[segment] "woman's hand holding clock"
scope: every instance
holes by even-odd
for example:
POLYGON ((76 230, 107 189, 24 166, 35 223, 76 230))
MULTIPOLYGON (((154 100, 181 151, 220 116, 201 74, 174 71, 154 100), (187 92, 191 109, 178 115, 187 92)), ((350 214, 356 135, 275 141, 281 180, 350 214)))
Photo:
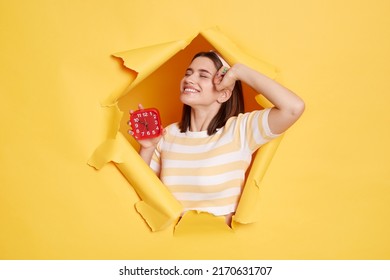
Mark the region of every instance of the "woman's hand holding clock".
POLYGON ((148 149, 154 150, 158 142, 162 136, 164 132, 161 122, 158 110, 154 108, 150 108, 146 109, 139 103, 137 111, 130 110, 130 119, 128 123, 132 128, 127 132, 135 138, 140 145, 141 149, 150 150, 148 149))

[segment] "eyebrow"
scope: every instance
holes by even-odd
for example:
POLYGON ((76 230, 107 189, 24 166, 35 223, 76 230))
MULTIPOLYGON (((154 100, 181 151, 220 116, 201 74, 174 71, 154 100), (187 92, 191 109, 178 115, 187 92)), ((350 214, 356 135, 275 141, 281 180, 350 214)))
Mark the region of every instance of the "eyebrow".
MULTIPOLYGON (((212 75, 214 75, 212 73, 205 69, 200 69, 197 71, 205 73, 212 75)), ((187 68, 186 71, 192 71, 193 73, 194 69, 192 68, 187 68)))

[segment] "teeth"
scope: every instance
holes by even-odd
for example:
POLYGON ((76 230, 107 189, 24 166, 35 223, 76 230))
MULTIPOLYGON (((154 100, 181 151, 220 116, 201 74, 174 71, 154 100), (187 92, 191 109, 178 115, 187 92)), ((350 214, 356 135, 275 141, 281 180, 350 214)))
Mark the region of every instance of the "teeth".
POLYGON ((183 91, 187 92, 196 93, 197 91, 198 90, 187 88, 183 91))

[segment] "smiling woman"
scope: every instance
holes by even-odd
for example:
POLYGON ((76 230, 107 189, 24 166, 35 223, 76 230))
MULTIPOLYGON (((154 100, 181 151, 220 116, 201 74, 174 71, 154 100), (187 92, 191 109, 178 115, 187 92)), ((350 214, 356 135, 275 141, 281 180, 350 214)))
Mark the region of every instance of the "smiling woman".
POLYGON ((194 210, 207 212, 217 216, 225 216, 226 222, 230 224, 232 216, 235 212, 244 186, 246 172, 251 162, 253 153, 261 146, 277 137, 291 126, 300 117, 304 109, 304 102, 295 94, 271 79, 243 64, 235 64, 230 68, 226 63, 215 51, 197 53, 193 58, 180 83, 180 99, 183 104, 182 120, 167 127, 163 136, 149 140, 140 141, 140 154, 144 160, 156 173, 174 196, 184 207, 184 212, 194 210), (273 103, 274 107, 245 113, 241 81, 247 84, 255 90, 262 93, 265 97, 273 103))

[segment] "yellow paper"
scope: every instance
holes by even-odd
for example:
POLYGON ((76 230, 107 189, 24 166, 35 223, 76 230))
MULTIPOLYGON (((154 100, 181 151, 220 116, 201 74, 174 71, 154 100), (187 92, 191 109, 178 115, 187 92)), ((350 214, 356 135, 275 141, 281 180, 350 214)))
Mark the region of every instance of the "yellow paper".
MULTIPOLYGON (((390 62, 390 1, 307 1, 200 0, 196 1, 128 1, 35 0, 31 1, 0 1, 1 42, 0 47, 0 96, 2 107, 0 111, 0 260, 70 260, 168 260, 193 259, 198 260, 321 259, 390 260, 390 179, 389 84, 390 62), (196 213, 180 220, 177 230, 181 225, 197 234, 172 238, 171 228, 153 233, 133 207, 140 199, 115 164, 109 163, 98 171, 86 164, 96 148, 108 139, 115 139, 120 118, 120 132, 137 149, 127 132, 128 109, 136 108, 138 101, 161 109, 164 126, 181 118, 177 79, 167 84, 184 70, 195 51, 212 49, 211 43, 200 35, 125 95, 125 90, 137 74, 122 67, 122 61, 110 54, 146 46, 188 38, 216 24, 242 50, 277 66, 282 83, 303 98, 306 104, 305 114, 284 136, 260 185, 259 221, 248 225, 237 224, 236 231, 222 230, 215 234, 208 229, 204 234, 186 226, 205 216, 196 213), (152 98, 158 92, 162 98, 152 98)), ((251 92, 244 89, 248 111, 258 107, 251 92)))
POLYGON ((101 168, 103 164, 108 162, 113 161, 129 182, 132 185, 142 201, 136 204, 136 208, 148 224, 153 231, 163 230, 173 222, 177 220, 182 211, 182 206, 171 194, 154 173, 147 165, 122 135, 119 132, 116 139, 109 139, 100 146, 97 149, 88 163, 97 168, 101 168))
POLYGON ((217 217, 209 213, 196 211, 187 211, 183 216, 178 224, 175 228, 175 237, 182 237, 205 235, 217 235, 229 233, 233 233, 233 230, 227 225, 225 221, 225 217, 217 217))

